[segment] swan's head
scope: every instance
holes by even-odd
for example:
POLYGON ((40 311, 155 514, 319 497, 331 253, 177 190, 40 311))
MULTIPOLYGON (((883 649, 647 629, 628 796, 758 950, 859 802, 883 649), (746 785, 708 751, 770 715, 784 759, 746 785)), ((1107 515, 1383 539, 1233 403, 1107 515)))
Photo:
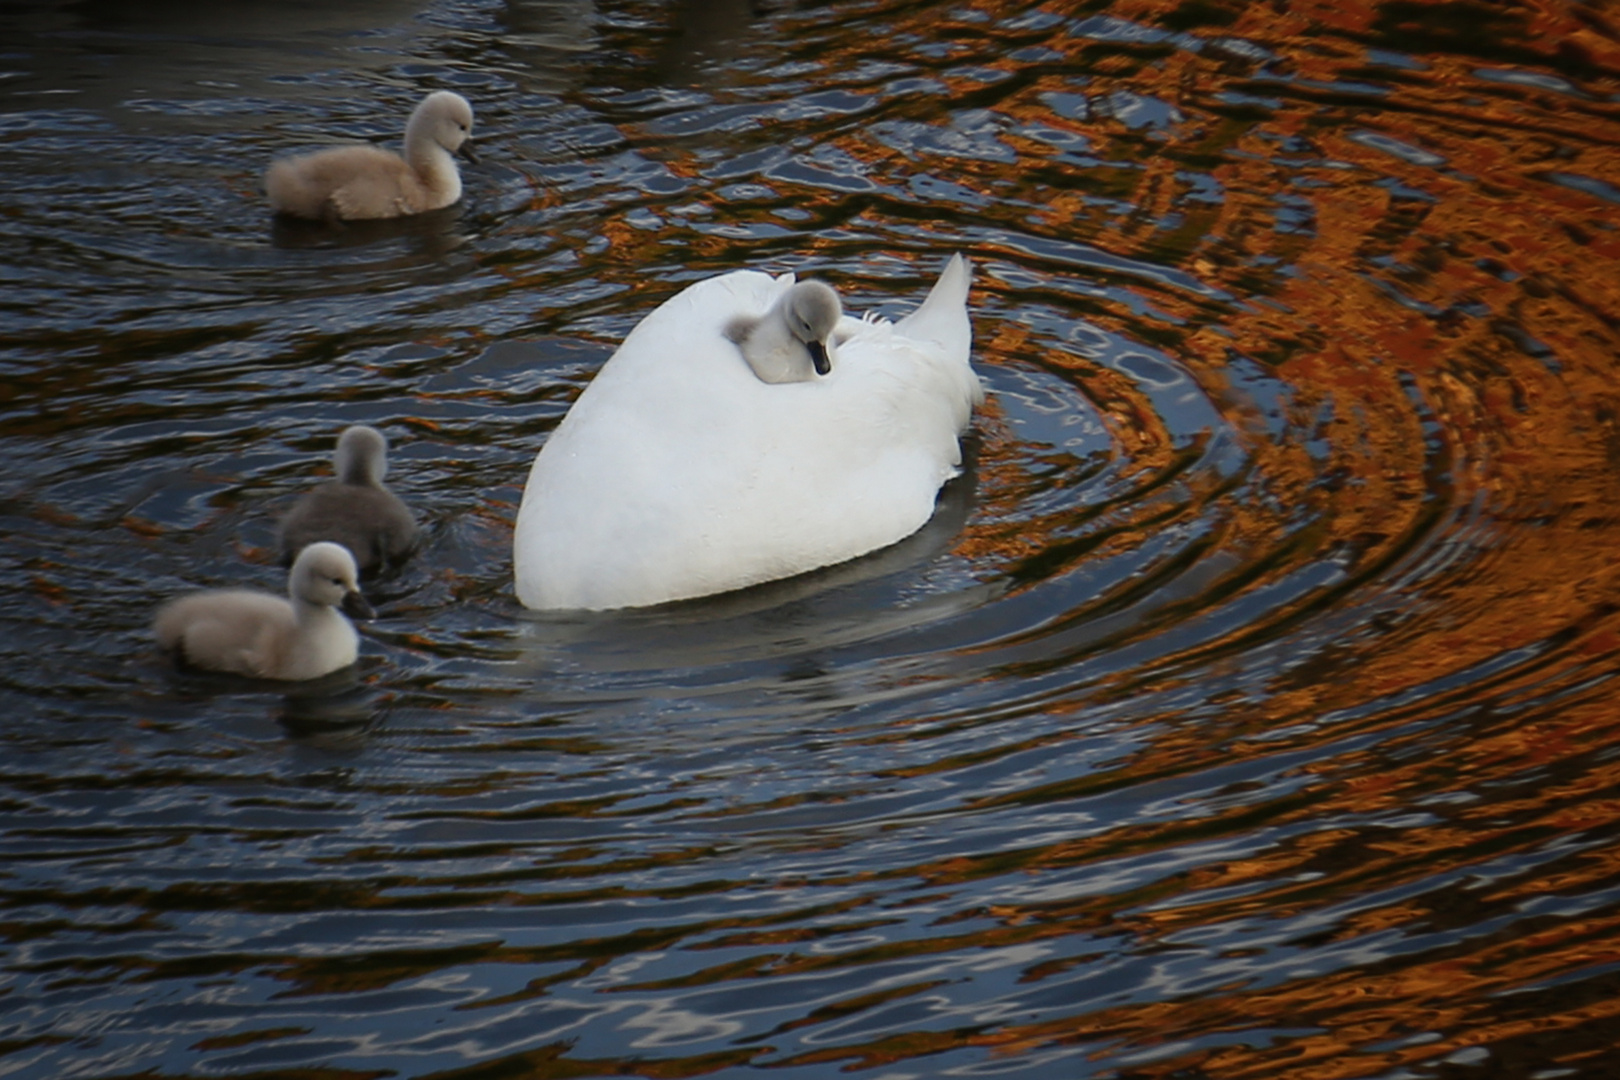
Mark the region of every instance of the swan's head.
POLYGON ((307 546, 301 551, 292 568, 289 578, 289 593, 294 600, 321 607, 341 607, 346 612, 357 617, 370 618, 376 613, 359 592, 357 566, 349 550, 341 544, 322 540, 307 546))
POLYGON ((379 485, 387 473, 387 439, 380 431, 366 425, 356 425, 348 428, 341 434, 334 457, 335 472, 340 481, 351 484, 379 485))
POLYGON ((436 144, 451 153, 458 154, 470 162, 478 162, 471 141, 474 114, 468 101, 456 92, 440 90, 430 94, 417 106, 408 123, 406 133, 407 148, 424 141, 436 144))
POLYGON ((782 311, 790 334, 803 345, 810 357, 816 375, 827 375, 831 369, 827 348, 827 343, 842 313, 838 295, 830 286, 818 281, 804 281, 794 285, 784 297, 782 311))

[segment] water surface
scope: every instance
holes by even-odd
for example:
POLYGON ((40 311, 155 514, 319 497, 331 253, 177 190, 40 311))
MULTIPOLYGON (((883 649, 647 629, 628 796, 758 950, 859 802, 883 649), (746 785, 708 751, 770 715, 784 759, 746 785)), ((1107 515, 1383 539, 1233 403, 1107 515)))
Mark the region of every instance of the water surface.
POLYGON ((7 6, 0 66, 0 739, 0 1074, 22 1077, 837 1077, 1611 1077, 1620 1007, 1618 506, 1620 502, 1620 31, 1599 5, 882 2, 747 5, 661 2, 40 3, 7 6), (817 273, 857 311, 906 312, 955 250, 975 259, 975 361, 991 393, 933 523, 892 551, 797 581, 657 611, 585 616, 526 614, 511 593, 510 526, 532 456, 625 331, 690 281, 738 266, 817 273), (426 520, 426 543, 403 573, 376 583, 357 670, 297 691, 173 671, 146 637, 153 605, 188 587, 279 586, 274 515, 321 475, 338 430, 360 421, 389 432, 395 487, 426 520), (345 138, 392 142, 416 99, 442 87, 473 100, 481 155, 459 207, 413 221, 329 230, 272 223, 257 185, 272 156, 345 138))

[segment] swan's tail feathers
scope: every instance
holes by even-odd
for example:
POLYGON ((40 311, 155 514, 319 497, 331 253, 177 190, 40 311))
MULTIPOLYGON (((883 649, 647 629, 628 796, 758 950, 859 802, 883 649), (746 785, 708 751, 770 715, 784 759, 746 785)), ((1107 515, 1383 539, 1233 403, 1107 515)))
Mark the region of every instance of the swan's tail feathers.
POLYGON ((958 342, 965 346, 972 337, 966 307, 968 293, 972 278, 971 264, 959 253, 953 255, 928 295, 919 307, 896 324, 896 332, 915 340, 932 340, 948 346, 958 342))
POLYGON ((972 331, 966 303, 972 278, 971 263, 958 253, 953 255, 923 303, 895 325, 894 332, 915 342, 932 344, 921 346, 921 354, 931 357, 930 369, 940 394, 937 400, 949 403, 954 416, 956 433, 964 431, 970 420, 972 409, 983 401, 983 387, 970 362, 972 331))

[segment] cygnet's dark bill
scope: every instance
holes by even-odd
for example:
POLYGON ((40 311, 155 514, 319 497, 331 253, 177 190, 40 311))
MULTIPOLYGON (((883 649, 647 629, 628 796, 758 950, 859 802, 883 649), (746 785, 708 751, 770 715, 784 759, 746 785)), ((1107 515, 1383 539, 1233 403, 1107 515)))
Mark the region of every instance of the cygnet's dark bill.
POLYGON ((365 619, 373 619, 376 615, 375 609, 357 590, 345 594, 341 606, 341 610, 352 618, 365 619))

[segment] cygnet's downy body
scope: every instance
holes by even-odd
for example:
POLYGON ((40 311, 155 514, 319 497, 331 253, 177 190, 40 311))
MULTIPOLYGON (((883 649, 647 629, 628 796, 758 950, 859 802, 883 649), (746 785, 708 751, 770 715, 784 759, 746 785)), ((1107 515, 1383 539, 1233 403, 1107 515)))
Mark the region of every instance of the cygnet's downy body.
POLYGON ((154 620, 153 633, 161 647, 192 667, 265 679, 300 681, 320 677, 353 664, 358 657, 358 634, 339 608, 363 619, 375 614, 358 591, 355 561, 342 545, 322 542, 310 546, 301 552, 290 573, 287 599, 256 590, 210 590, 181 597, 161 607, 154 620))
POLYGON ((726 336, 736 343, 743 357, 761 381, 773 384, 807 381, 830 372, 828 344, 842 315, 841 303, 835 290, 824 283, 812 280, 795 283, 780 297, 765 315, 757 318, 738 316, 726 329, 726 336))
POLYGON ((470 139, 473 122, 472 108, 462 96, 448 90, 428 94, 412 113, 405 131, 404 157, 368 144, 341 146, 275 161, 266 172, 265 184, 271 206, 276 212, 298 218, 331 221, 397 218, 443 208, 459 200, 463 186, 453 154, 477 162, 470 139))
POLYGON ((288 565, 307 546, 318 541, 337 542, 349 549, 362 575, 396 566, 408 556, 416 540, 416 524, 410 509, 382 483, 387 471, 387 440, 382 433, 364 424, 348 427, 339 438, 334 459, 336 478, 318 486, 302 497, 283 519, 279 533, 283 565, 288 565))
POLYGON ((839 563, 893 544, 917 531, 933 514, 938 490, 961 465, 960 438, 983 391, 970 363, 969 264, 955 255, 920 307, 898 322, 843 316, 836 293, 824 284, 739 270, 693 284, 648 315, 630 334, 570 409, 537 456, 525 487, 514 534, 515 587, 523 605, 541 609, 605 609, 642 606, 721 593, 839 563))

